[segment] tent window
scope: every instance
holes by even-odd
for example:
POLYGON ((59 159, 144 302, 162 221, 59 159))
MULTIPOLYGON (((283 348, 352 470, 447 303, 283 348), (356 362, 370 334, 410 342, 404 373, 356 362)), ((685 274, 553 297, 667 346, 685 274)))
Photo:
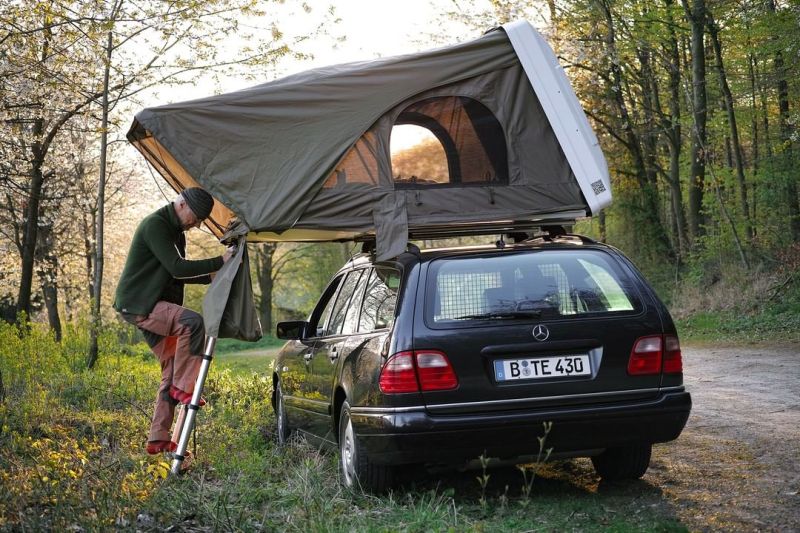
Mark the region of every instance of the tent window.
POLYGON ((378 171, 376 137, 374 133, 368 132, 362 136, 329 176, 322 186, 326 188, 336 188, 355 184, 373 186, 378 185, 378 171))
POLYGON ((442 144, 434 134, 428 129, 420 126, 408 124, 393 126, 390 141, 391 161, 396 183, 408 183, 412 181, 419 184, 442 184, 449 183, 449 178, 447 154, 442 144))
POLYGON ((433 186, 508 184, 508 166, 505 139, 501 125, 484 105, 470 98, 449 96, 424 99, 409 106, 399 115, 392 130, 390 142, 392 171, 396 188, 421 188, 433 186))

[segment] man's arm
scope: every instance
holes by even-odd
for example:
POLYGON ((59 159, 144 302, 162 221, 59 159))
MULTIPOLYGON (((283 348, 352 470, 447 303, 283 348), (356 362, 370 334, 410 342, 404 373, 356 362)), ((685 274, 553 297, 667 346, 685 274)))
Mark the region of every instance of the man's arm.
POLYGON ((150 250, 173 277, 192 283, 195 282, 190 278, 197 278, 215 272, 221 268, 225 261, 222 255, 214 258, 195 260, 188 260, 181 257, 169 236, 171 232, 169 228, 162 224, 152 223, 143 228, 145 240, 150 250))
MULTIPOLYGON (((195 277, 182 279, 185 284, 202 284, 206 285, 211 283, 215 277, 216 271, 208 274, 195 277)), ((235 247, 229 246, 226 250, 222 257, 223 263, 227 263, 227 262, 232 256, 235 252, 235 247)))

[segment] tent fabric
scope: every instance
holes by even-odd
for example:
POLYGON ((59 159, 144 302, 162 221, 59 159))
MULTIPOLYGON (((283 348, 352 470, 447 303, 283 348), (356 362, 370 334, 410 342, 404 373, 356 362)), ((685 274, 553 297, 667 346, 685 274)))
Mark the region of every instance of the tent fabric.
POLYGON ((203 301, 203 313, 206 335, 217 338, 234 338, 246 341, 258 341, 262 336, 262 330, 254 304, 246 242, 247 227, 242 224, 232 224, 232 227, 224 237, 227 242, 235 242, 236 251, 217 273, 207 291, 203 301))
POLYGON ((247 241, 342 240, 375 235, 378 260, 391 258, 404 250, 409 236, 422 229, 463 230, 465 224, 505 223, 557 220, 589 215, 610 201, 610 187, 604 159, 579 105, 551 51, 529 24, 521 22, 490 32, 474 41, 406 56, 315 69, 237 92, 147 109, 139 112, 127 137, 176 190, 200 184, 217 199, 207 224, 219 236, 234 216, 249 229, 247 241), (442 170, 404 171, 391 150, 393 130, 409 123, 427 130, 441 143, 442 170), (549 54, 543 66, 532 67, 531 58, 549 54))

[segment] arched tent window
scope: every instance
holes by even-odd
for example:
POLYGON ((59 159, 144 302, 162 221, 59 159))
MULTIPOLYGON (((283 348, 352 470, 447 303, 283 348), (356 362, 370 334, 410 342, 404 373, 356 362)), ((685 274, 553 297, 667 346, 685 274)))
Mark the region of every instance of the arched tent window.
POLYGON ((391 133, 391 165, 396 188, 421 188, 441 186, 500 185, 508 183, 508 165, 505 139, 501 125, 487 107, 477 101, 467 97, 449 96, 428 98, 414 103, 404 109, 397 118, 391 133))
POLYGON ((392 127, 390 141, 391 162, 396 184, 413 181, 420 184, 442 184, 449 183, 449 177, 447 153, 442 143, 428 128, 411 124, 401 124, 392 127))

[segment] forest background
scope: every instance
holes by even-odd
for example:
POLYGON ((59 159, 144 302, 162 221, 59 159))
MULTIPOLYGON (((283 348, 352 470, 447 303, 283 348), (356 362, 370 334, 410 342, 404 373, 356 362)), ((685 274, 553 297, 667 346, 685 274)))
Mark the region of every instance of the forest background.
MULTIPOLYGON (((615 198, 612 207, 574 229, 621 248, 641 268, 688 330, 704 325, 723 332, 754 328, 796 334, 800 328, 797 274, 800 263, 800 200, 798 196, 800 56, 800 4, 795 0, 556 0, 515 2, 496 0, 480 2, 431 2, 435 18, 418 32, 408 51, 474 38, 489 27, 525 17, 539 27, 558 55, 598 135, 609 164, 615 198)), ((300 3, 245 0, 101 1, 0 1, 0 311, 4 321, 46 323, 58 341, 66 324, 81 324, 91 331, 85 362, 91 368, 98 358, 98 331, 119 323, 110 305, 133 230, 142 216, 174 196, 124 140, 133 116, 145 104, 182 100, 202 83, 218 91, 233 79, 257 83, 276 78, 288 60, 300 66, 311 61, 309 46, 330 47, 342 42, 346 23, 334 8, 300 3), (296 35, 284 34, 281 23, 292 16, 304 21, 296 35)), ((277 320, 306 316, 335 269, 358 248, 350 244, 282 244, 252 246, 253 282, 264 331, 272 331, 277 320)), ((190 232, 190 258, 219 253, 209 234, 190 232)), ((187 304, 198 309, 203 288, 193 288, 187 294, 187 304)), ((425 165, 420 155, 409 152, 403 157, 425 165)))

